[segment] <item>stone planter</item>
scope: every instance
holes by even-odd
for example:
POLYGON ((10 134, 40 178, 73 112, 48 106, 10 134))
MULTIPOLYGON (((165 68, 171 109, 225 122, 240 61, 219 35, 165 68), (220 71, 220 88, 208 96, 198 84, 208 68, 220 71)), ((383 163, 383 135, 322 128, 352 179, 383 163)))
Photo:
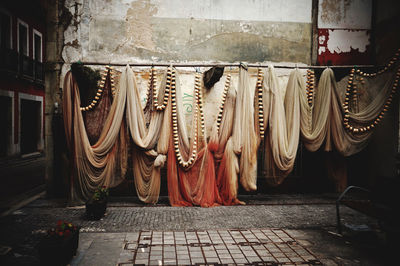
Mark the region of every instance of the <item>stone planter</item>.
POLYGON ((65 237, 47 236, 42 239, 39 244, 38 248, 40 260, 41 265, 48 265, 61 266, 68 265, 73 256, 75 255, 78 247, 79 241, 79 229, 72 232, 69 236, 65 237))
POLYGON ((98 220, 104 216, 107 206, 107 200, 102 200, 98 201, 94 200, 88 200, 90 201, 86 202, 86 215, 88 218, 89 219, 94 220, 98 220))

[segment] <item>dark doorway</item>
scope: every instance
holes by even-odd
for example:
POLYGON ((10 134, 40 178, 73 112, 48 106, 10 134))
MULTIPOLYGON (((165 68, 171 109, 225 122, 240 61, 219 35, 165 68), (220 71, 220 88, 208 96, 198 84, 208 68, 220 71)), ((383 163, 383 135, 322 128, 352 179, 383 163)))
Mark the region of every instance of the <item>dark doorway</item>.
POLYGON ((0 125, 2 125, 0 128, 0 157, 4 157, 7 156, 10 148, 11 139, 12 131, 12 97, 0 96, 0 125))
POLYGON ((34 152, 38 150, 38 144, 40 139, 41 121, 41 102, 37 101, 27 100, 21 99, 21 114, 20 112, 21 119, 21 154, 25 154, 34 152))

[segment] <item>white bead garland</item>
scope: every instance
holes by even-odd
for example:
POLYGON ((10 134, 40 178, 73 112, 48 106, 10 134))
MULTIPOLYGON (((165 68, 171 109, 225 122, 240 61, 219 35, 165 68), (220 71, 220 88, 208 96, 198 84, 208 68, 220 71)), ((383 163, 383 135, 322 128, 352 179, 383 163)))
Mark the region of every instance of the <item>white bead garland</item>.
POLYGON ((263 80, 263 74, 261 69, 259 68, 258 70, 256 87, 258 95, 258 116, 259 128, 260 138, 263 139, 265 134, 264 120, 263 103, 263 88, 262 84, 263 80))
POLYGON ((101 75, 101 78, 97 92, 94 98, 88 106, 84 107, 80 107, 80 110, 84 112, 85 111, 87 111, 93 109, 101 98, 104 88, 107 77, 109 74, 110 80, 110 81, 113 97, 115 93, 114 84, 113 72, 112 70, 113 68, 109 66, 108 65, 101 75))
MULTIPOLYGON (((176 107, 176 91, 175 76, 171 81, 171 91, 172 113, 172 124, 173 132, 174 148, 178 163, 184 168, 188 168, 192 166, 197 156, 198 131, 198 121, 199 113, 202 114, 201 83, 201 75, 196 73, 195 82, 195 101, 193 120, 194 118, 194 128, 191 130, 194 130, 194 139, 192 145, 192 152, 190 156, 189 155, 189 160, 185 161, 182 157, 179 147, 178 123, 176 107)), ((201 124, 203 133, 204 135, 204 116, 201 115, 201 124)))
POLYGON ((221 120, 222 122, 222 117, 224 110, 224 108, 228 91, 230 87, 231 76, 229 73, 226 77, 226 79, 224 89, 222 95, 222 99, 220 105, 218 114, 217 119, 217 134, 219 135, 220 126, 221 120))
MULTIPOLYGON (((154 92, 153 99, 153 104, 157 111, 163 111, 166 107, 168 103, 169 96, 171 89, 171 87, 176 85, 175 82, 175 71, 174 69, 173 71, 171 67, 168 67, 167 72, 167 77, 166 86, 164 94, 163 103, 160 105, 158 102, 158 95, 159 91, 158 90, 154 92)), ((156 86, 156 82, 155 71, 153 68, 151 76, 153 78, 148 82, 152 84, 152 85, 155 90, 156 86)))
MULTIPOLYGON (((370 131, 378 125, 384 117, 385 114, 388 110, 392 102, 394 94, 395 94, 397 89, 400 77, 400 67, 398 67, 393 85, 392 84, 392 89, 389 96, 386 101, 381 111, 370 125, 363 126, 359 127, 350 124, 349 119, 350 117, 349 112, 349 102, 351 93, 353 92, 353 101, 357 96, 357 88, 354 82, 355 74, 359 74, 363 72, 357 71, 353 68, 350 73, 345 95, 344 108, 344 115, 343 122, 344 126, 349 132, 354 133, 362 133, 370 131)), ((363 83, 363 78, 358 79, 363 83)), ((396 54, 396 61, 398 56, 398 51, 396 54)), ((389 66, 393 65, 393 63, 388 63, 389 66)), ((364 76, 366 75, 361 75, 364 76)), ((377 75, 372 75, 375 76, 377 75)))

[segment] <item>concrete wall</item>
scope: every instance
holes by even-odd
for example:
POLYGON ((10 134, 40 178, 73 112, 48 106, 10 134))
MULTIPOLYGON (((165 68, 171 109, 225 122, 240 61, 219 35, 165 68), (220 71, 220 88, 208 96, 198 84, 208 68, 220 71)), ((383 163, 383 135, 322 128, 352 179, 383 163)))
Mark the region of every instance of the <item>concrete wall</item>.
POLYGON ((224 61, 228 62, 243 61, 252 62, 279 61, 310 63, 311 37, 311 0, 282 0, 278 1, 270 0, 204 0, 200 1, 188 0, 66 0, 65 6, 73 16, 73 20, 65 32, 63 59, 67 62, 80 61, 124 62, 187 61, 224 61))
MULTIPOLYGON (((63 77, 70 67, 70 63, 80 60, 84 62, 126 63, 145 62, 149 63, 160 62, 271 62, 286 62, 304 64, 310 64, 311 46, 311 21, 312 0, 200 0, 66 0, 64 6, 70 13, 72 19, 64 33, 62 58, 65 62, 62 69, 60 88, 62 87, 63 77)), ((190 126, 195 68, 181 69, 181 83, 184 99, 185 114, 188 119, 188 128, 190 126)), ((224 83, 224 77, 216 86, 206 102, 206 122, 209 129, 217 111, 224 83)), ((144 94, 146 90, 148 68, 136 68, 138 83, 144 94)), ((232 71, 237 75, 237 69, 232 71)))
POLYGON ((370 64, 372 50, 370 46, 370 34, 372 14, 372 0, 320 0, 318 8, 318 64, 325 65, 329 64, 338 65, 370 64))

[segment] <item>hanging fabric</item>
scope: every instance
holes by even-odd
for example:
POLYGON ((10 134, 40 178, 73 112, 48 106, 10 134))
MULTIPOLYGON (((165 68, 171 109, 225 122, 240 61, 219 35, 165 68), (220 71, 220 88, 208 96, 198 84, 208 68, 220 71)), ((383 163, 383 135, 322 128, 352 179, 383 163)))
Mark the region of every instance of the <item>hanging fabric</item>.
POLYGON ((233 126, 236 95, 236 90, 230 89, 231 85, 231 75, 226 75, 226 81, 222 96, 222 100, 219 108, 219 112, 216 120, 213 126, 208 146, 214 157, 217 177, 217 185, 221 199, 223 205, 228 205, 245 204, 242 202, 237 199, 239 166, 233 147, 232 136, 231 138, 233 126))
POLYGON ((243 187, 247 191, 253 191, 257 189, 257 151, 259 143, 259 139, 256 135, 255 129, 254 116, 253 93, 249 85, 249 75, 246 69, 240 66, 239 73, 239 80, 238 91, 236 99, 235 118, 233 128, 233 133, 232 137, 234 150, 237 155, 240 155, 239 163, 240 175, 240 181, 243 187))
POLYGON ((89 140, 92 145, 97 141, 101 133, 103 127, 106 120, 111 107, 112 102, 111 83, 111 69, 107 68, 107 70, 102 73, 102 82, 99 87, 96 94, 95 98, 89 106, 87 112, 85 107, 81 107, 81 111, 85 111, 83 114, 86 131, 88 135, 89 140), (96 106, 96 108, 92 107, 96 106))
POLYGON ((118 162, 126 159, 126 136, 124 136, 124 124, 122 123, 125 106, 125 102, 126 96, 125 87, 120 88, 115 97, 112 105, 99 138, 94 145, 90 145, 83 120, 82 113, 80 109, 80 99, 79 90, 76 82, 73 77, 71 72, 68 72, 65 77, 64 84, 63 108, 64 124, 67 143, 70 148, 71 161, 72 165, 71 190, 71 200, 77 202, 88 199, 98 186, 103 186, 111 187, 115 186, 123 181, 123 173, 127 170, 120 167, 127 164, 124 162, 118 162))
POLYGON ((376 96, 372 101, 359 111, 350 109, 349 104, 349 96, 354 75, 354 70, 349 77, 350 83, 345 90, 345 97, 341 96, 332 69, 328 68, 323 71, 316 89, 314 101, 310 105, 304 93, 300 94, 301 112, 301 131, 303 140, 305 147, 311 151, 316 151, 325 143, 324 151, 332 151, 334 146, 342 155, 347 156, 353 155, 363 149, 367 144, 372 133, 372 129, 381 121, 391 102, 397 87, 396 79, 399 80, 399 74, 383 77, 384 81, 376 82, 382 84, 376 96))
MULTIPOLYGON (((139 91, 134 74, 131 68, 127 66, 125 71, 121 74, 120 86, 126 86, 127 98, 126 118, 131 137, 135 145, 132 149, 133 171, 136 189, 139 199, 146 203, 157 203, 160 189, 160 167, 163 166, 166 159, 167 150, 165 146, 155 147, 159 140, 165 113, 160 111, 153 111, 151 114, 150 123, 148 129, 146 126, 145 114, 144 114, 139 95, 139 91)), ((170 81, 172 74, 170 68, 164 77, 158 90, 157 99, 164 98, 167 76, 170 81)), ((161 143, 166 142, 166 140, 161 140, 161 143)))
POLYGON ((171 100, 172 104, 171 113, 172 126, 173 132, 170 138, 170 142, 168 154, 168 189, 170 204, 173 206, 186 206, 199 205, 203 207, 210 207, 220 205, 221 201, 216 183, 215 176, 214 160, 211 152, 207 147, 205 126, 202 108, 202 83, 200 75, 197 74, 195 80, 195 91, 193 99, 193 115, 190 140, 187 137, 186 128, 186 124, 184 120, 182 108, 182 98, 179 80, 176 81, 176 86, 171 88, 171 100))
POLYGON ((276 185, 280 184, 288 174, 292 171, 296 157, 299 142, 300 128, 300 103, 301 85, 304 81, 300 72, 298 69, 292 71, 287 84, 286 89, 280 85, 273 66, 269 66, 265 71, 266 73, 262 85, 261 90, 263 102, 263 122, 267 127, 267 131, 264 143, 263 151, 264 165, 264 175, 270 178, 269 183, 276 185))

